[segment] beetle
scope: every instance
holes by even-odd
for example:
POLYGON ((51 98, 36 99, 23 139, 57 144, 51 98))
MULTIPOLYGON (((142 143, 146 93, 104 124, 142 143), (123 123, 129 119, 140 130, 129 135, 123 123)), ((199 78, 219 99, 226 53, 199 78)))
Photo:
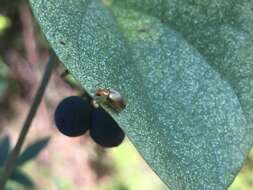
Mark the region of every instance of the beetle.
POLYGON ((126 106, 126 102, 124 98, 118 91, 112 89, 102 88, 101 88, 96 91, 96 95, 94 99, 99 102, 104 103, 110 107, 117 112, 119 112, 123 110, 126 106))

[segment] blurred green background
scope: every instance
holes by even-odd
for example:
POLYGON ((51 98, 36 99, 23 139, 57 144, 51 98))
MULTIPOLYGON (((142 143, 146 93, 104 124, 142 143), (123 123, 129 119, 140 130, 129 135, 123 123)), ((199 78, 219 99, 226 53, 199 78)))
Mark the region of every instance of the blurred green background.
MULTIPOLYGON (((55 108, 60 100, 67 96, 74 95, 78 95, 83 93, 78 84, 71 75, 65 76, 60 76, 64 71, 63 65, 59 64, 53 76, 44 99, 39 109, 28 137, 26 146, 37 141, 43 137, 50 136, 50 140, 47 146, 40 151, 34 156, 32 161, 27 162, 20 168, 28 178, 34 182, 35 186, 30 188, 21 184, 14 180, 8 182, 6 190, 23 190, 27 189, 42 190, 67 190, 71 189, 108 190, 166 190, 166 187, 140 156, 129 140, 126 139, 122 145, 117 148, 111 149, 103 149, 92 142, 88 135, 76 138, 70 138, 62 136, 55 128, 52 117, 55 108)), ((0 0, 0 138, 9 137, 11 146, 13 146, 16 140, 26 113, 28 109, 41 76, 42 71, 48 58, 48 52, 50 48, 40 31, 39 27, 34 20, 30 11, 27 1, 23 0, 0 0)), ((252 150, 240 172, 231 186, 229 190, 253 190, 253 152, 252 150)), ((3 147, 0 151, 0 156, 4 154, 3 147)))

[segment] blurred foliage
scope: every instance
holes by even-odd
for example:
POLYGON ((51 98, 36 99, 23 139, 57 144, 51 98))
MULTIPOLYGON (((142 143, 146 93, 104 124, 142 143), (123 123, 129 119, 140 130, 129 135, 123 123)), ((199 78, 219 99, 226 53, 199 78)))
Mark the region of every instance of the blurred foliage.
POLYGON ((0 60, 0 100, 4 98, 4 95, 8 89, 10 83, 9 79, 10 81, 9 76, 9 70, 7 66, 0 60))
POLYGON ((0 35, 5 32, 3 31, 11 25, 11 21, 8 17, 0 15, 0 35))
POLYGON ((61 190, 69 190, 74 188, 73 184, 68 180, 66 179, 64 179, 60 177, 55 177, 52 179, 56 185, 57 188, 61 190))
MULTIPOLYGON (((136 150, 129 141, 127 141, 117 148, 108 151, 108 153, 111 157, 116 169, 116 173, 113 174, 112 179, 107 181, 106 183, 100 184, 96 190, 137 190, 141 189, 150 190, 169 190, 160 180, 156 175, 145 163, 139 155, 136 150)), ((249 155, 249 156, 240 172, 228 190, 253 190, 253 148, 249 155)))
POLYGON ((1 149, 0 154, 0 169, 3 166, 8 156, 10 149, 10 140, 8 136, 6 136, 2 138, 0 142, 0 151, 1 149))
POLYGON ((63 77, 63 78, 67 84, 73 88, 80 89, 81 89, 81 87, 80 83, 76 80, 72 74, 68 73, 67 75, 63 77))
POLYGON ((49 137, 45 138, 44 138, 35 142, 31 145, 26 148, 23 153, 20 154, 17 160, 17 165, 19 166, 24 164, 28 161, 35 158, 40 152, 44 147, 46 147, 49 141, 49 137))
POLYGON ((253 188, 253 150, 252 148, 247 159, 245 162, 245 163, 240 172, 235 179, 233 183, 230 187, 229 190, 252 190, 253 188))
POLYGON ((138 153, 134 147, 130 142, 131 141, 127 141, 117 148, 108 150, 108 153, 112 156, 112 160, 115 164, 116 172, 113 176, 113 181, 105 186, 100 187, 101 190, 138 190, 142 189, 149 190, 167 190, 167 187, 161 182, 159 178, 149 167, 138 153))
MULTIPOLYGON (((41 151, 46 147, 49 141, 49 137, 38 140, 32 144, 33 145, 28 146, 18 158, 17 163, 17 167, 12 174, 10 178, 10 180, 11 180, 24 186, 29 188, 34 187, 34 183, 32 179, 24 173, 21 171, 19 167, 27 162, 32 160, 36 158, 41 151)), ((1 171, 9 155, 11 150, 10 147, 10 140, 8 136, 4 136, 0 141, 0 171, 1 171)))

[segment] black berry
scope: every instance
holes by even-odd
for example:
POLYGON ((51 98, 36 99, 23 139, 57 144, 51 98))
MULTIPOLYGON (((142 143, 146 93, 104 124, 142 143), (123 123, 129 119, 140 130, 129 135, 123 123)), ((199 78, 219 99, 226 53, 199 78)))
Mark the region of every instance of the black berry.
POLYGON ((125 135, 123 131, 114 120, 103 108, 99 107, 100 108, 95 109, 92 114, 92 123, 90 131, 90 135, 93 140, 98 144, 104 147, 114 147, 120 145, 124 139, 125 135))
POLYGON ((80 97, 76 96, 72 96, 66 98, 60 102, 55 111, 54 120, 55 118, 55 123, 59 131, 65 135, 72 137, 74 137, 82 135, 90 128, 91 124, 91 115, 93 107, 90 105, 88 101, 86 101, 80 97))

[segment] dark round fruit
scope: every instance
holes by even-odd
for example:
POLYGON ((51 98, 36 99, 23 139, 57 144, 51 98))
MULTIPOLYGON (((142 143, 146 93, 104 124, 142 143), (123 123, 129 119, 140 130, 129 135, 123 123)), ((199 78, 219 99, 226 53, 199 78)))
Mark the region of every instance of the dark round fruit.
POLYGON ((91 115, 93 107, 90 105, 88 101, 86 101, 80 97, 76 96, 73 96, 63 99, 57 107, 55 111, 54 120, 55 118, 55 123, 59 131, 65 135, 69 136, 70 137, 74 137, 82 135, 90 128, 91 124, 91 115))
POLYGON ((114 120, 103 108, 99 107, 100 108, 95 109, 92 114, 92 124, 90 130, 90 135, 93 140, 98 144, 104 147, 114 147, 120 145, 124 139, 125 135, 123 131, 114 120))

